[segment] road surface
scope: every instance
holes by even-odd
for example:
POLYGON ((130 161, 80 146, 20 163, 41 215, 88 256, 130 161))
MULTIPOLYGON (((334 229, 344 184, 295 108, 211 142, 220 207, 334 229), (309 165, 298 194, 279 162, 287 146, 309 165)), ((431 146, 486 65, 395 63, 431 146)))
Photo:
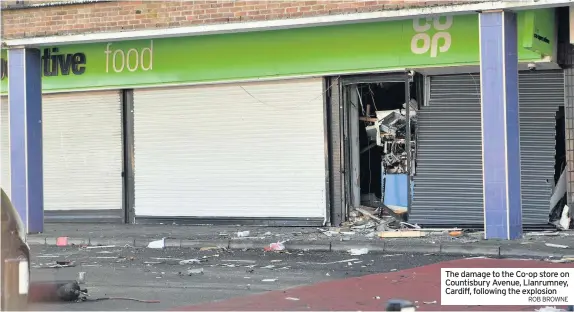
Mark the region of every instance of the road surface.
POLYGON ((118 300, 72 303, 49 303, 33 304, 30 309, 47 311, 62 310, 76 311, 115 310, 165 310, 277 290, 281 290, 326 281, 400 270, 456 259, 452 256, 395 254, 351 256, 346 253, 326 252, 266 253, 262 251, 248 251, 232 252, 220 250, 210 250, 204 251, 185 249, 173 249, 159 250, 127 247, 86 249, 77 247, 36 247, 32 247, 32 281, 75 280, 79 272, 86 272, 86 283, 82 286, 87 288, 91 298, 108 297, 125 297, 161 301, 154 304, 118 300), (56 261, 73 261, 76 266, 63 268, 46 268, 56 261), (180 265, 179 260, 197 259, 204 261, 199 264, 180 265), (199 272, 202 268, 203 274, 189 274, 199 272))

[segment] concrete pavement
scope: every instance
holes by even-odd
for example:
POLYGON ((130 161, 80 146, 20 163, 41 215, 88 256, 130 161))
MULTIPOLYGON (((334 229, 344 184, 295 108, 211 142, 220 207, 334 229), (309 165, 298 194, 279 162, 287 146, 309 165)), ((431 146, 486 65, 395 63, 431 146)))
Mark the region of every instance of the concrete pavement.
POLYGON ((454 238, 444 233, 435 233, 431 236, 420 238, 403 238, 381 239, 374 236, 372 232, 357 229, 350 235, 343 234, 327 236, 315 228, 233 226, 154 225, 92 224, 83 224, 47 223, 43 234, 29 235, 29 244, 55 246, 59 237, 67 237, 67 245, 108 245, 144 247, 151 241, 166 238, 166 247, 198 249, 204 247, 216 246, 236 250, 261 250, 272 242, 285 241, 287 250, 344 251, 354 248, 368 248, 372 252, 386 253, 390 252, 429 253, 451 255, 484 255, 496 257, 563 258, 574 258, 574 232, 570 231, 550 234, 538 233, 526 233, 523 239, 512 241, 483 240, 480 233, 471 233, 462 237, 454 238), (235 237, 237 231, 249 231, 250 235, 246 238, 235 237), (567 248, 560 248, 556 245, 562 246, 567 248))
POLYGON ((495 259, 475 259, 452 260, 395 272, 384 273, 324 282, 306 286, 256 295, 246 296, 218 302, 174 308, 178 311, 383 311, 388 300, 397 298, 411 301, 417 305, 417 310, 424 311, 535 311, 540 306, 441 306, 440 268, 572 268, 572 264, 560 264, 538 261, 495 259))

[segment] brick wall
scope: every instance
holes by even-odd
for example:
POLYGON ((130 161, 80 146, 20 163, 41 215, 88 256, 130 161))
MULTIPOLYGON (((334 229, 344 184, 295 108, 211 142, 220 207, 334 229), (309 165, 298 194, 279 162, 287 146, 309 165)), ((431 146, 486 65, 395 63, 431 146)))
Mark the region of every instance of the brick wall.
POLYGON ((55 1, 53 6, 23 8, 2 10, 1 35, 3 39, 114 31, 157 28, 168 28, 204 24, 216 24, 291 18, 388 10, 394 10, 402 8, 456 4, 481 1, 441 0, 428 1, 408 0, 383 0, 376 1, 354 0, 290 1, 184 1, 117 1, 81 4, 62 5, 62 1, 55 1))

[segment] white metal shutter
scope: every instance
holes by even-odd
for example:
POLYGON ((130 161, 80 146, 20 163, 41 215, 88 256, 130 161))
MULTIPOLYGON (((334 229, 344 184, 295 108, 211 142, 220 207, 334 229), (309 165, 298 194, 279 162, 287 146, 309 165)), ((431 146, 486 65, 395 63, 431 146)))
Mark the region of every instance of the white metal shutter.
POLYGON ((82 92, 51 94, 43 94, 43 124, 44 206, 46 211, 65 210, 97 210, 122 209, 122 149, 121 104, 119 91, 100 91, 98 92, 82 92))
POLYGON ((0 99, 0 142, 0 155, 1 159, 0 164, 0 183, 6 194, 11 198, 11 183, 10 162, 9 127, 9 105, 7 96, 2 96, 0 99))
POLYGON ((322 78, 284 81, 138 90, 134 90, 135 166, 135 216, 223 217, 300 218, 324 217, 326 212, 324 112, 322 78))

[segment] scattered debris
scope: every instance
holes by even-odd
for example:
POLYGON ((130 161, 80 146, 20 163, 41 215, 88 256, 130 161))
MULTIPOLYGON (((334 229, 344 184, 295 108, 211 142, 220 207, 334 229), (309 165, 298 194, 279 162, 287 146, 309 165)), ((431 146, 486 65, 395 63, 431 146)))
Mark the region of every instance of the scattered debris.
POLYGON ((276 279, 263 279, 262 282, 275 282, 279 279, 274 278, 276 279))
POLYGON ((375 296, 374 299, 379 300, 382 298, 379 296, 375 296))
POLYGON ((561 217, 559 221, 559 227, 564 230, 568 230, 570 227, 571 223, 570 210, 568 205, 565 205, 562 211, 561 217))
POLYGON ((274 263, 282 262, 284 260, 272 260, 269 262, 274 263))
POLYGON ((408 230, 410 231, 398 231, 380 232, 379 235, 380 238, 408 238, 425 237, 426 233, 422 231, 414 231, 408 230))
MULTIPOLYGON (((337 261, 322 263, 316 263, 319 265, 325 265, 341 263, 354 261, 358 261, 360 259, 356 258, 351 258, 353 259, 348 259, 337 261)), ((304 264, 306 263, 301 262, 298 262, 298 264, 304 264)))
POLYGON ((319 231, 325 235, 329 237, 333 237, 331 236, 336 235, 340 234, 338 232, 324 229, 318 228, 319 231))
POLYGON ((144 300, 135 298, 123 297, 101 297, 103 298, 90 299, 82 300, 85 301, 95 301, 114 300, 119 300, 134 301, 144 303, 160 303, 160 301, 158 300, 144 300))
POLYGON ((247 263, 256 263, 256 261, 252 260, 241 260, 229 259, 220 260, 223 262, 230 262, 247 263))
POLYGON ((422 302, 425 304, 436 304, 437 302, 435 299, 434 301, 422 302))
POLYGON ((549 243, 545 243, 545 245, 549 247, 559 248, 566 249, 570 247, 566 245, 557 244, 549 243))
POLYGON ((374 220, 379 223, 381 223, 385 221, 376 216, 365 209, 361 208, 355 208, 357 211, 366 216, 374 220))
POLYGON ((329 276, 330 276, 330 273, 328 272, 324 275, 329 276))
POLYGON ((467 240, 463 241, 464 244, 473 243, 479 242, 479 240, 477 239, 470 239, 472 240, 467 240))
POLYGON ((80 284, 85 284, 86 278, 86 272, 78 272, 78 277, 77 282, 80 284))
POLYGON ((147 248, 157 249, 161 249, 165 248, 165 239, 167 238, 163 238, 160 240, 153 241, 148 244, 147 248))
POLYGON ((202 247, 198 250, 203 251, 218 250, 222 248, 220 248, 215 246, 211 246, 207 247, 202 247))
POLYGON ((197 259, 193 258, 195 259, 191 259, 183 260, 179 261, 179 264, 182 265, 200 264, 201 263, 206 261, 204 260, 197 259))
POLYGON ((560 234, 559 232, 555 231, 545 231, 541 232, 529 232, 524 235, 526 236, 559 236, 560 234))
POLYGON ((376 224, 370 221, 366 223, 361 225, 355 225, 351 227, 352 229, 359 230, 366 230, 371 229, 376 227, 376 224))
POLYGON ((555 263, 570 263, 574 262, 574 258, 562 258, 560 259, 547 259, 544 261, 555 263))
POLYGON ((373 238, 377 235, 376 234, 373 230, 373 232, 370 232, 365 235, 366 238, 373 238))
POLYGON ((162 264, 162 262, 160 261, 144 261, 143 263, 147 265, 162 264))
MULTIPOLYGON (((185 259, 172 258, 170 257, 151 257, 151 259, 163 261, 180 261, 185 259)), ((129 260, 133 260, 134 257, 131 257, 129 258, 133 258, 129 260)))
POLYGON ((284 299, 294 301, 298 301, 301 299, 297 298, 291 297, 287 297, 284 299))
POLYGON ((340 233, 344 235, 355 235, 355 232, 349 231, 341 231, 340 233))
POLYGON ((410 228, 417 229, 421 229, 421 227, 417 224, 412 224, 405 222, 400 222, 400 225, 410 228))
POLYGON ((274 235, 272 233, 268 231, 269 232, 266 232, 262 235, 266 236, 269 236, 274 235))
POLYGON ((285 247, 283 242, 278 242, 276 243, 272 243, 268 246, 263 249, 266 251, 281 251, 285 250, 285 247))
POLYGON ((110 248, 115 248, 118 246, 114 245, 104 245, 102 246, 87 246, 83 248, 88 249, 93 249, 110 248))
POLYGON ((201 274, 204 274, 204 272, 203 268, 199 268, 197 269, 188 269, 187 271, 187 275, 189 276, 201 274))
POLYGON ((250 231, 239 231, 241 232, 237 232, 236 235, 236 236, 241 238, 244 237, 248 237, 250 235, 250 231))
POLYGON ((449 236, 454 237, 459 237, 464 235, 463 231, 458 230, 448 231, 449 236))
POLYGON ((56 261, 56 263, 59 265, 65 266, 69 265, 73 265, 74 263, 73 261, 69 260, 64 260, 60 261, 56 261))
POLYGON ((74 267, 77 265, 72 261, 65 260, 63 261, 56 261, 56 264, 50 265, 41 268, 63 268, 70 267, 74 267))
POLYGON ((66 247, 68 244, 68 237, 58 237, 56 241, 56 246, 61 247, 66 247))
POLYGON ((351 249, 347 252, 349 252, 349 254, 357 256, 358 255, 363 255, 368 254, 369 250, 368 248, 361 248, 359 249, 351 249))
POLYGON ((271 269, 275 268, 275 265, 268 265, 260 268, 264 269, 271 269))

